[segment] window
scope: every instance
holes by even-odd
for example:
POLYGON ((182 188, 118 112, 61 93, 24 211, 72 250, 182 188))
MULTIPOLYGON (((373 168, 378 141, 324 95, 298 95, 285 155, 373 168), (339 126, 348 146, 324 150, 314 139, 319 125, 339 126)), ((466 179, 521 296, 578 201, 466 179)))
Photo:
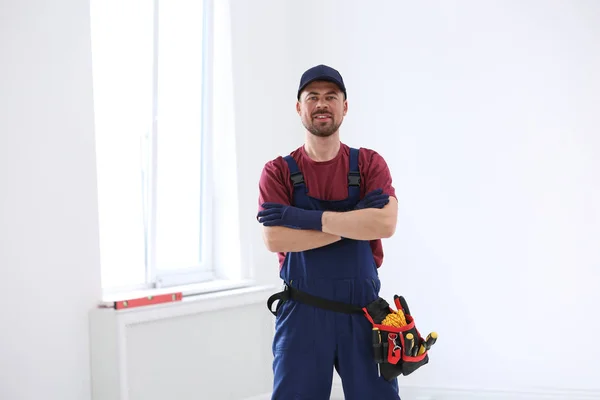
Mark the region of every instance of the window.
POLYGON ((212 209, 209 182, 211 148, 209 137, 212 96, 210 92, 211 17, 210 2, 198 0, 91 0, 92 56, 94 95, 102 283, 105 292, 170 286, 211 280, 214 276, 210 238, 212 209))

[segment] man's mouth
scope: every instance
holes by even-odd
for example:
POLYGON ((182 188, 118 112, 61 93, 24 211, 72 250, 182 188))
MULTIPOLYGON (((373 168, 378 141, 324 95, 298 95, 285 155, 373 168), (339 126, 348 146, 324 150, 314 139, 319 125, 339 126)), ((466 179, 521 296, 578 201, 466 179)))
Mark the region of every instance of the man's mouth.
POLYGON ((316 114, 314 118, 318 120, 322 121, 326 120, 331 119, 331 115, 327 114, 316 114))

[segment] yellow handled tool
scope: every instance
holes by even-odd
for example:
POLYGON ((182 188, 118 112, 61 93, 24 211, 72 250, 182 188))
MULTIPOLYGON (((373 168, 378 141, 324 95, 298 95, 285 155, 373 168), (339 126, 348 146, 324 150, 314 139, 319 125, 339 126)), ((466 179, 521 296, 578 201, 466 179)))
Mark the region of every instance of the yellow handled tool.
POLYGON ((380 376, 380 365, 383 361, 382 347, 380 330, 378 328, 374 327, 372 331, 372 342, 374 353, 374 359, 377 364, 378 372, 378 376, 380 376))
POLYGON ((431 332, 427 337, 425 343, 426 349, 429 350, 435 343, 438 337, 438 334, 435 332, 431 332))
POLYGON ((409 356, 413 356, 412 355, 414 344, 414 336, 412 333, 408 333, 405 338, 405 354, 409 356))
POLYGON ((427 337, 426 339, 421 345, 419 349, 418 355, 421 355, 425 353, 425 351, 429 350, 434 343, 435 345, 436 339, 437 341, 438 336, 436 332, 431 332, 427 337))

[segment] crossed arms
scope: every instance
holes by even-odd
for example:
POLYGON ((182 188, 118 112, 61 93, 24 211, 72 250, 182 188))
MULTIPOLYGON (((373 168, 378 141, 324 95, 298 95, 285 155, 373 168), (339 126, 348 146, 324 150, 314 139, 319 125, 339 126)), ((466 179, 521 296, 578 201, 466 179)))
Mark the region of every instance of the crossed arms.
POLYGON ((324 212, 322 216, 322 230, 310 230, 296 229, 280 226, 263 226, 263 239, 268 250, 272 252, 295 252, 308 250, 328 245, 342 239, 341 237, 358 240, 373 240, 390 237, 395 233, 397 219, 398 205, 396 197, 389 196, 389 203, 382 208, 368 208, 343 212, 324 212))

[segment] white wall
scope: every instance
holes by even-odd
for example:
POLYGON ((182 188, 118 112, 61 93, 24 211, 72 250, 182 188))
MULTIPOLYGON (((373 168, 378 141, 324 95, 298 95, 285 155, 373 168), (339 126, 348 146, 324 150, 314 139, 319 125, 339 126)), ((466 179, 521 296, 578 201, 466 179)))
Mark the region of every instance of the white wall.
MULTIPOLYGON (((235 110, 240 193, 245 197, 240 206, 242 254, 256 268, 259 279, 277 281, 276 257, 264 251, 255 217, 258 176, 265 161, 301 145, 303 133, 294 109, 295 91, 301 72, 317 63, 325 62, 339 68, 348 84, 350 108, 342 133, 347 144, 376 148, 388 159, 400 200, 400 217, 396 236, 386 241, 386 262, 382 270, 384 297, 403 292, 409 300, 422 330, 439 330, 440 340, 433 350, 431 364, 400 383, 404 386, 486 388, 513 390, 562 389, 600 390, 597 380, 599 345, 583 336, 598 329, 594 308, 598 296, 600 194, 598 118, 600 60, 598 53, 600 6, 594 1, 460 2, 379 2, 369 9, 360 1, 326 1, 232 0, 235 110), (506 348, 511 334, 521 343, 506 348), (562 336, 571 334, 574 340, 568 345, 562 336)), ((1 286, 0 399, 89 399, 89 369, 87 313, 100 295, 89 46, 88 5, 84 2, 62 0, 51 3, 19 0, 4 4, 0 16, 0 218, 0 267, 5 274, 1 286)), ((272 378, 259 372, 253 377, 258 388, 272 378)), ((213 359, 205 359, 206 364, 218 368, 213 359)))
POLYGON ((241 248, 246 260, 251 260, 256 269, 256 278, 263 282, 278 282, 278 272, 277 257, 265 251, 261 233, 261 226, 255 221, 258 208, 258 182, 264 163, 280 154, 288 153, 293 146, 298 146, 303 137, 302 127, 296 118, 294 89, 300 77, 292 62, 295 50, 292 39, 294 34, 289 27, 290 19, 288 13, 290 2, 275 0, 248 1, 244 0, 229 0, 231 5, 233 77, 235 106, 233 111, 235 116, 237 135, 237 154, 239 173, 239 194, 245 198, 240 203, 240 223, 241 237, 246 238, 241 248))
MULTIPOLYGON (((600 303, 600 133, 600 3, 592 1, 509 1, 413 2, 385 1, 368 8, 363 1, 308 1, 288 3, 287 47, 293 72, 299 77, 303 69, 322 62, 340 69, 348 88, 349 114, 342 128, 342 138, 350 145, 372 147, 387 157, 401 206, 397 234, 385 242, 386 260, 382 270, 383 294, 390 302, 394 293, 405 294, 422 331, 438 330, 440 341, 432 350, 430 366, 401 381, 401 385, 519 390, 556 389, 600 389, 600 343, 583 338, 600 329, 594 305, 600 303)), ((293 108, 293 85, 286 100, 293 108)), ((277 129, 270 138, 291 134, 277 129)), ((278 83, 265 81, 265 91, 278 83)))
POLYGON ((0 16, 0 268, 2 275, 0 286, 0 398, 8 400, 84 400, 90 398, 88 311, 100 297, 100 282, 94 149, 91 68, 88 5, 85 1, 66 0, 52 1, 2 1, 0 16))

